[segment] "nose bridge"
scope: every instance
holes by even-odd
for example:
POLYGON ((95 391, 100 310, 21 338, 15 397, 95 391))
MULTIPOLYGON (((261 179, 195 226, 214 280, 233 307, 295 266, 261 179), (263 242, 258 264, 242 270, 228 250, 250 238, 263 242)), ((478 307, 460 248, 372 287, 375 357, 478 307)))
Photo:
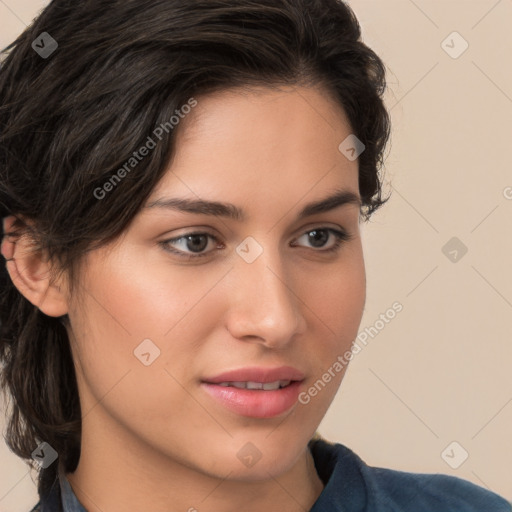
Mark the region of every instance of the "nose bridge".
POLYGON ((235 292, 232 297, 230 319, 230 331, 232 335, 241 338, 247 336, 255 336, 265 340, 267 344, 275 346, 286 343, 301 327, 302 318, 300 308, 300 302, 293 292, 294 283, 290 282, 290 274, 284 263, 278 247, 272 247, 271 237, 267 237, 265 243, 261 240, 247 240, 241 243, 237 250, 232 277, 235 281, 235 292))

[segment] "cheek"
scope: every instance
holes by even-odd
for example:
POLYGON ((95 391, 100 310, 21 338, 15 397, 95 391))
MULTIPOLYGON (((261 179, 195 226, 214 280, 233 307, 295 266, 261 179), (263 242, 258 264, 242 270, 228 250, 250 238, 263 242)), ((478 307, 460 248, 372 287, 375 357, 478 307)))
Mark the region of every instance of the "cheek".
POLYGON ((117 437, 125 437, 127 432, 162 451, 177 456, 189 449, 188 457, 198 459, 198 464, 204 463, 199 455, 212 449, 207 442, 211 432, 217 432, 219 442, 223 440, 223 433, 195 397, 197 390, 198 367, 197 359, 202 346, 221 318, 219 295, 215 293, 215 286, 226 272, 224 268, 204 272, 187 270, 179 267, 171 273, 169 268, 142 266, 138 271, 117 265, 90 274, 84 284, 88 292, 84 299, 83 309, 77 307, 70 316, 74 328, 80 336, 75 345, 79 362, 77 376, 84 419, 100 432, 103 424, 114 430, 117 437), (141 357, 149 351, 150 364, 146 366, 134 353, 135 349, 141 357), (144 339, 150 339, 157 348, 150 344, 142 351, 136 349, 144 339), (197 441, 202 439, 205 444, 196 450, 197 441), (160 351, 153 360, 154 350, 160 351), (190 436, 196 440, 190 445, 190 436))
POLYGON ((361 245, 354 241, 351 247, 342 254, 339 264, 318 271, 318 273, 302 280, 302 295, 305 299, 305 303, 312 311, 317 319, 314 323, 323 325, 324 329, 330 334, 329 339, 334 339, 336 345, 344 345, 351 342, 357 334, 364 307, 366 294, 366 280, 364 262, 361 245))
POLYGON ((81 404, 84 420, 104 425, 106 415, 116 420, 105 424, 131 431, 151 444, 158 445, 158 435, 165 431, 168 439, 179 438, 184 417, 196 418, 198 411, 197 405, 184 390, 189 388, 194 372, 194 351, 190 350, 189 340, 192 335, 186 313, 190 308, 189 302, 179 298, 173 289, 162 286, 161 281, 146 280, 139 276, 130 282, 111 272, 109 282, 88 281, 90 294, 85 300, 79 317, 73 314, 72 323, 75 339, 74 350, 81 404), (153 302, 148 293, 148 286, 159 298, 153 302), (147 287, 141 287, 142 281, 147 287))
MULTIPOLYGON (((114 260, 104 259, 90 264, 82 286, 84 293, 82 303, 74 305, 69 314, 73 331, 75 359, 79 362, 77 377, 82 380, 84 399, 92 405, 108 392, 108 397, 116 397, 112 406, 119 411, 127 407, 126 412, 136 404, 146 418, 165 415, 166 408, 158 407, 159 402, 169 404, 179 401, 184 392, 178 383, 185 384, 194 378, 194 361, 200 341, 205 339, 220 314, 208 294, 226 271, 222 268, 207 273, 198 267, 192 270, 177 266, 171 271, 168 266, 149 263, 129 257, 118 257, 114 260)), ((180 403, 183 411, 190 405, 180 403)))
POLYGON ((214 268, 207 266, 183 266, 169 264, 160 256, 149 253, 149 258, 139 249, 125 251, 103 265, 95 262, 88 273, 85 284, 88 322, 96 337, 104 338, 106 332, 115 345, 117 339, 125 345, 127 337, 132 344, 147 338, 166 339, 183 324, 190 323, 189 317, 194 316, 194 310, 198 307, 210 290, 222 276, 226 269, 224 267, 214 268), (115 338, 111 335, 115 332, 120 333, 115 338))
POLYGON ((322 391, 315 400, 316 406, 323 409, 328 406, 336 393, 350 362, 343 356, 349 351, 357 335, 363 313, 366 295, 366 280, 364 262, 361 245, 354 243, 352 247, 344 253, 339 265, 334 265, 324 273, 319 272, 302 283, 301 297, 306 297, 304 310, 308 316, 309 333, 306 338, 312 343, 306 347, 315 377, 312 381, 322 378, 327 369, 331 369, 331 374, 324 377, 330 381, 325 387, 319 386, 322 391), (342 367, 339 364, 340 357, 343 361, 342 367))

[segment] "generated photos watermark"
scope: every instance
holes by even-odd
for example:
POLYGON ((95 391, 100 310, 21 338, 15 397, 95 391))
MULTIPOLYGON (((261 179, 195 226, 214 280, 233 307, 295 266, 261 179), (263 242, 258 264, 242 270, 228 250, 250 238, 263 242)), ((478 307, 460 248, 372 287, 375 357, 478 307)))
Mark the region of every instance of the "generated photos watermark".
POLYGON ((176 115, 171 116, 168 122, 162 123, 153 130, 152 134, 148 136, 145 143, 138 150, 133 152, 132 156, 100 187, 95 188, 93 194, 96 199, 101 200, 105 198, 122 180, 129 173, 156 147, 158 142, 154 139, 162 140, 164 133, 169 134, 179 123, 198 103, 192 96, 181 108, 175 110, 176 115))
POLYGON ((368 345, 369 338, 374 339, 385 327, 392 320, 403 310, 403 306, 400 302, 396 301, 387 309, 385 313, 381 313, 378 320, 376 320, 372 326, 366 328, 360 332, 354 341, 350 350, 347 350, 343 355, 339 355, 333 363, 308 390, 301 392, 298 399, 301 404, 306 405, 310 403, 311 399, 324 389, 329 382, 347 366, 354 356, 361 352, 362 348, 368 345))

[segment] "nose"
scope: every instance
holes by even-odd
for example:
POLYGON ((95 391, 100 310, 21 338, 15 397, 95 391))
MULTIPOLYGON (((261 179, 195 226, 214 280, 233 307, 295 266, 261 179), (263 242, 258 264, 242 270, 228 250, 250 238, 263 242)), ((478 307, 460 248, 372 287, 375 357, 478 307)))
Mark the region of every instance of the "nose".
POLYGON ((229 273, 231 281, 230 308, 227 319, 227 327, 232 336, 238 339, 248 341, 255 341, 271 348, 282 348, 292 341, 295 336, 305 331, 305 320, 303 314, 303 303, 295 290, 295 284, 289 268, 285 268, 278 250, 271 250, 267 247, 255 261, 248 263, 238 256, 234 257, 234 269, 229 273))

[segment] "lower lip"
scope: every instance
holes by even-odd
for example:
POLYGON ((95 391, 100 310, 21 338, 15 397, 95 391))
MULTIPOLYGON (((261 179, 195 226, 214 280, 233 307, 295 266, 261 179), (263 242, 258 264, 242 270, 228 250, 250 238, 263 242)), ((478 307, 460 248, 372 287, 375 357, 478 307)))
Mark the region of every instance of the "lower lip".
POLYGON ((233 387, 227 387, 209 383, 202 382, 202 387, 216 400, 228 409, 240 415, 249 417, 260 418, 269 418, 277 416, 287 411, 297 402, 301 383, 300 381, 296 381, 283 388, 268 391, 262 390, 254 390, 240 389, 233 387))

